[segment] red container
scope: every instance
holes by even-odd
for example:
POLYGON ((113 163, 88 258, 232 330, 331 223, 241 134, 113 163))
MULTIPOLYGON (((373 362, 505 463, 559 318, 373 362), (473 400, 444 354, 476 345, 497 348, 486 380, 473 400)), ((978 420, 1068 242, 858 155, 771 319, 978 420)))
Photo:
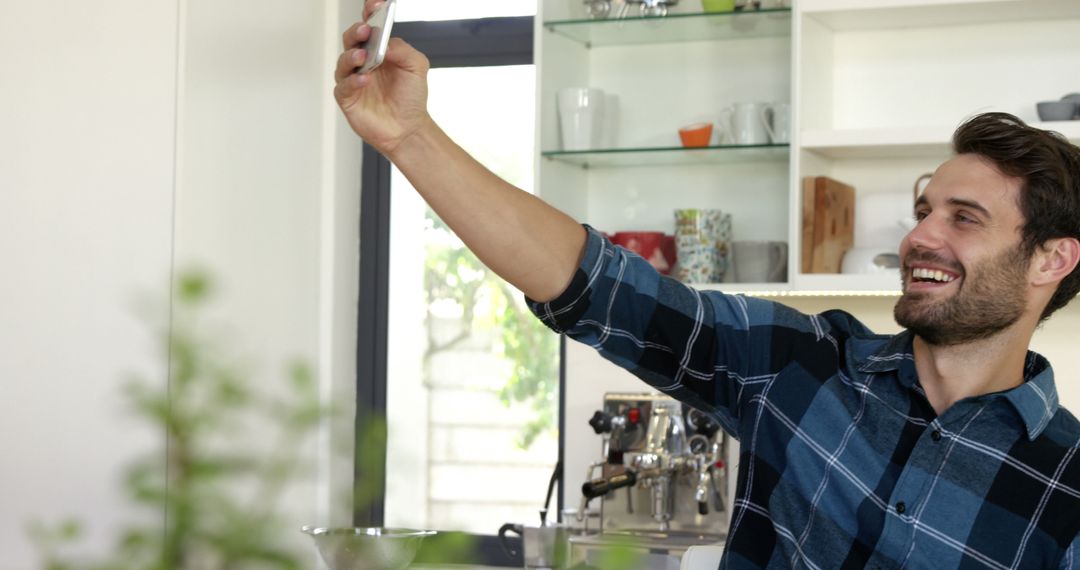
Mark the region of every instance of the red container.
POLYGON ((648 261, 662 274, 669 274, 676 261, 675 256, 675 243, 674 236, 665 235, 661 232, 640 232, 628 231, 626 232, 617 232, 610 238, 613 243, 636 253, 648 261))

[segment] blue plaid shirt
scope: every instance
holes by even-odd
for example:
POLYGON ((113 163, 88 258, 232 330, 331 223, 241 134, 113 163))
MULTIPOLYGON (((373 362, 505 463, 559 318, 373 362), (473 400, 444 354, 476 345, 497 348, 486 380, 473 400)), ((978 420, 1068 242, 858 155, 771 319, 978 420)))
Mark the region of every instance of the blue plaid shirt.
POLYGON ((811 316, 767 300, 698 291, 657 273, 645 260, 612 244, 590 228, 586 254, 568 289, 557 300, 529 305, 548 326, 590 346, 661 391, 713 415, 741 442, 736 495, 722 568, 1073 568, 1080 553, 1076 543, 1080 528, 1080 423, 1059 404, 1051 368, 1043 356, 1028 353, 1024 384, 1012 390, 963 399, 938 417, 919 384, 913 360, 911 334, 875 335, 849 313, 833 311, 811 316))

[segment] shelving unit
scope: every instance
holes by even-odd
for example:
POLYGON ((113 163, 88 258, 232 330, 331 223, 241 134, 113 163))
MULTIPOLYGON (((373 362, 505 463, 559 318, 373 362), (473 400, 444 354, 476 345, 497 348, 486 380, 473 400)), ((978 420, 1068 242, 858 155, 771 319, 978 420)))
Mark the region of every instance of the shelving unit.
POLYGON ((980 25, 992 23, 1018 23, 1028 21, 1046 21, 1080 19, 1080 4, 1072 0, 800 0, 798 7, 801 13, 811 16, 830 29, 836 32, 980 25))
MULTIPOLYGON (((672 232, 672 209, 691 207, 720 208, 733 214, 735 239, 785 240, 789 245, 789 282, 782 284, 717 284, 716 289, 748 292, 785 291, 791 294, 850 292, 896 292, 898 284, 891 276, 802 274, 799 270, 802 177, 829 176, 855 186, 857 206, 888 196, 910 196, 914 181, 950 157, 952 132, 965 117, 991 110, 1010 112, 1036 127, 1057 131, 1080 144, 1080 121, 1039 122, 1034 104, 1080 90, 1080 2, 1069 0, 795 0, 794 8, 704 15, 696 1, 685 0, 667 17, 588 21, 572 0, 543 0, 537 26, 539 91, 537 187, 541 196, 572 215, 606 231, 643 230, 672 232), (676 128, 705 120, 721 126, 719 109, 738 101, 791 101, 793 130, 791 146, 680 148, 676 128), (595 86, 618 96, 619 114, 615 136, 603 148, 586 152, 562 152, 558 146, 554 93, 560 86, 595 86)), ((885 227, 910 214, 903 202, 893 211, 874 214, 885 227)), ((862 227, 874 222, 863 216, 862 227)))
MULTIPOLYGON (((573 1, 544 0, 538 18, 539 115, 538 147, 543 149, 537 166, 539 195, 576 218, 607 232, 634 230, 673 232, 675 208, 719 208, 732 214, 735 239, 788 239, 787 196, 791 170, 790 144, 735 145, 715 134, 713 145, 701 148, 682 148, 677 133, 678 127, 704 121, 719 125, 721 108, 743 101, 766 102, 791 102, 791 36, 793 12, 787 9, 705 14, 696 1, 682 2, 668 17, 585 20, 573 1), (560 151, 554 96, 559 87, 594 86, 618 97, 617 129, 603 148, 586 151, 560 151)), ((724 284, 727 290, 789 289, 790 283, 774 284, 724 284)))
POLYGON ((757 11, 725 13, 677 13, 662 17, 630 17, 623 19, 606 19, 602 20, 576 19, 546 21, 543 26, 548 30, 589 47, 600 47, 639 44, 658 44, 676 42, 717 41, 758 37, 789 37, 791 26, 791 9, 769 9, 757 11))
MULTIPOLYGON (((831 159, 856 158, 876 158, 942 156, 950 152, 954 127, 950 126, 934 127, 905 127, 826 130, 813 130, 803 131, 801 137, 801 148, 831 159)), ((1058 121, 1054 122, 1030 122, 1031 126, 1042 129, 1056 131, 1075 143, 1080 143, 1080 121, 1058 121)))
POLYGON ((660 166, 774 162, 786 163, 789 159, 789 144, 766 144, 764 145, 717 145, 695 148, 673 147, 601 149, 586 151, 546 151, 541 154, 546 158, 580 166, 586 168, 611 167, 660 166))
POLYGON ((755 283, 751 284, 735 283, 710 284, 695 287, 703 291, 713 290, 750 296, 767 297, 836 296, 867 296, 896 297, 900 295, 900 277, 898 273, 883 274, 851 275, 829 275, 821 274, 804 276, 800 289, 793 287, 791 283, 755 283))

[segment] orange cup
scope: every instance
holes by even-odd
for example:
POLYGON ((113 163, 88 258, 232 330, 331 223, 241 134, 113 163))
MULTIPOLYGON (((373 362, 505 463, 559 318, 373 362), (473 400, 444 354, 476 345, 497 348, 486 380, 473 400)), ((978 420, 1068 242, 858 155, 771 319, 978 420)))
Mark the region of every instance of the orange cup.
POLYGON ((699 123, 684 127, 679 130, 679 134, 683 147, 705 147, 709 145, 713 129, 713 123, 699 123))

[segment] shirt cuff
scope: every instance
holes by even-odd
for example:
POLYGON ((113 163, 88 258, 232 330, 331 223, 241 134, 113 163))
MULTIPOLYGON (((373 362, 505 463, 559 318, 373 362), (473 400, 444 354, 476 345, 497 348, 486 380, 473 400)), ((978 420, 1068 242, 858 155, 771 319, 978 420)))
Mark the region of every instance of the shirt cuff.
POLYGON ((528 307, 544 324, 556 332, 562 334, 576 325, 591 303, 592 284, 600 274, 605 251, 613 247, 601 233, 587 224, 583 224, 587 232, 587 240, 583 257, 568 286, 559 296, 549 302, 538 302, 525 296, 528 307))

